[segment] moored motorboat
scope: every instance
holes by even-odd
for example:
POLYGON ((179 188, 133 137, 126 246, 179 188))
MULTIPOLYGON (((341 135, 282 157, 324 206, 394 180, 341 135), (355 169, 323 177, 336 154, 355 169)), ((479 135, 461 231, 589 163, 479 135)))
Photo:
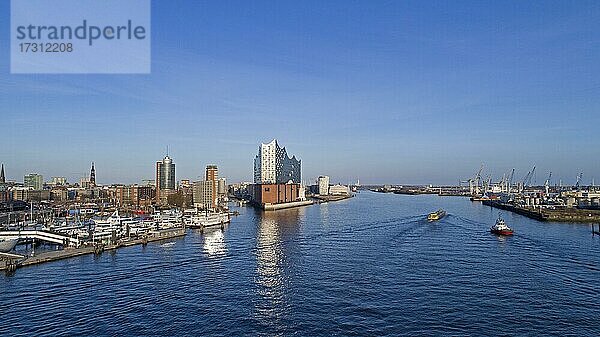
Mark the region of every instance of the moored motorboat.
POLYGON ((435 212, 429 213, 428 217, 428 221, 436 221, 442 219, 447 214, 445 210, 441 209, 439 209, 439 210, 435 212))
POLYGON ((230 218, 228 213, 217 213, 205 212, 184 219, 187 228, 204 228, 206 227, 223 225, 230 222, 230 218))
POLYGON ((490 228, 490 232, 499 235, 513 235, 514 232, 513 229, 508 226, 503 219, 499 216, 499 218, 497 219, 495 224, 490 228))

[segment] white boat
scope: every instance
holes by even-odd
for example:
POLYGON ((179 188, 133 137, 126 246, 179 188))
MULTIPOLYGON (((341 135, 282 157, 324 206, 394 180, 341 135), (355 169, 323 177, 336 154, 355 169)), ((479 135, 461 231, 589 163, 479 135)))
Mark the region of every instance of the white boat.
POLYGON ((219 213, 205 212, 188 217, 184 218, 184 222, 187 228, 203 228, 207 227, 224 225, 225 223, 229 223, 230 221, 229 213, 219 213))
POLYGON ((157 225, 157 229, 168 229, 180 227, 182 226, 183 219, 183 215, 180 211, 174 210, 168 210, 170 211, 156 212, 153 215, 153 219, 157 225))
POLYGON ((92 226, 92 222, 81 222, 77 217, 74 221, 60 220, 54 222, 48 229, 49 231, 69 236, 76 237, 80 239, 91 239, 91 232, 90 230, 92 226))
POLYGON ((94 227, 93 241, 95 242, 99 241, 102 242, 108 240, 113 240, 121 238, 125 233, 127 229, 126 226, 133 221, 133 217, 121 217, 119 214, 118 209, 108 218, 104 220, 93 219, 94 227))
POLYGON ((98 219, 94 219, 93 221, 96 227, 114 227, 121 226, 123 222, 124 221, 134 219, 131 217, 121 217, 117 209, 111 216, 106 219, 102 220, 98 219))
POLYGON ((490 228, 490 232, 495 234, 502 235, 513 235, 514 232, 513 229, 506 225, 505 221, 499 216, 498 220, 497 218, 495 225, 490 228))

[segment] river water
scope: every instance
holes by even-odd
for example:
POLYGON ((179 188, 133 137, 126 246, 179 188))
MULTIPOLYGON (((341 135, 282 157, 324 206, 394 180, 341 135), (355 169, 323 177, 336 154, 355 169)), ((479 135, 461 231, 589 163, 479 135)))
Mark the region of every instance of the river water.
POLYGON ((492 336, 521 335, 600 336, 600 238, 591 236, 589 225, 542 223, 506 212, 502 216, 515 230, 514 237, 502 238, 488 233, 499 211, 459 197, 411 196, 365 192, 350 200, 267 213, 244 207, 225 229, 190 233, 185 238, 125 248, 96 257, 86 256, 19 269, 13 276, 0 275, 0 336, 147 335, 250 336, 372 336, 457 335, 492 336), (450 214, 439 222, 429 223, 425 220, 427 212, 445 208, 450 214))

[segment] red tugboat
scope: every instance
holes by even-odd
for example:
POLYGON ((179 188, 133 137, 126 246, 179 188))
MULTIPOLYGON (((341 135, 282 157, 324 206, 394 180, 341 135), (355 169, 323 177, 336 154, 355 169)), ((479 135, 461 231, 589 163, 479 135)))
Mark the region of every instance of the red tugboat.
POLYGON ((490 232, 494 234, 500 235, 504 235, 508 236, 509 235, 513 235, 514 232, 513 229, 506 225, 504 220, 502 219, 500 215, 499 214, 499 218, 496 221, 495 225, 491 227, 490 232))

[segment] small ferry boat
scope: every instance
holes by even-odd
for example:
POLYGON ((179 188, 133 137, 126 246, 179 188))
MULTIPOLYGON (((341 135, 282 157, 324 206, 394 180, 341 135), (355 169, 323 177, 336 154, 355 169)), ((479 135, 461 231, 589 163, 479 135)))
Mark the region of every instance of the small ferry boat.
POLYGON ((436 221, 442 219, 447 214, 445 210, 441 209, 439 209, 439 210, 435 212, 429 213, 428 217, 428 221, 436 221))
POLYGON ((504 220, 499 216, 499 217, 496 221, 495 225, 491 227, 490 232, 494 234, 501 235, 513 235, 514 232, 513 229, 506 225, 504 220))
POLYGON ((203 213, 200 213, 183 219, 186 227, 191 228, 202 228, 214 226, 222 226, 230 221, 229 213, 223 212, 207 212, 203 213))

